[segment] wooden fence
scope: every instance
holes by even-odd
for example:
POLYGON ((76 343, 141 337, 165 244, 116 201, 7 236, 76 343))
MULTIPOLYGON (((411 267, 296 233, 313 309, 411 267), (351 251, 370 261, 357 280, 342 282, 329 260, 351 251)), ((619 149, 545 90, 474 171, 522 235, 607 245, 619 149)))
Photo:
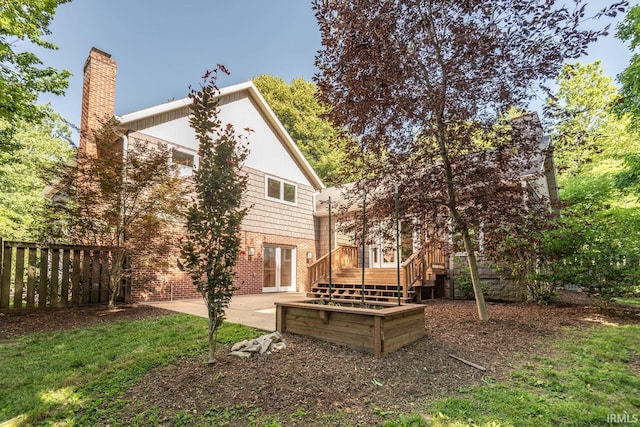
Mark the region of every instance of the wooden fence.
MULTIPOLYGON (((112 247, 64 245, 44 245, 33 243, 6 241, 0 240, 0 310, 32 308, 58 307, 71 305, 104 304, 108 302, 109 294, 109 271, 117 249, 112 247)), ((125 281, 122 287, 122 291, 118 298, 121 301, 129 301, 130 290, 125 281)))

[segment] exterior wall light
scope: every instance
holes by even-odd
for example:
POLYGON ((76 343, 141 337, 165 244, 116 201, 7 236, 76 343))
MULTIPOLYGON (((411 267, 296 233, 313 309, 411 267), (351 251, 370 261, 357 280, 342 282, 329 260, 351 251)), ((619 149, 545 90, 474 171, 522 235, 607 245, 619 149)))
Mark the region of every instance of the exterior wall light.
POLYGON ((251 257, 255 256, 256 251, 255 248, 256 247, 248 247, 248 256, 251 257))

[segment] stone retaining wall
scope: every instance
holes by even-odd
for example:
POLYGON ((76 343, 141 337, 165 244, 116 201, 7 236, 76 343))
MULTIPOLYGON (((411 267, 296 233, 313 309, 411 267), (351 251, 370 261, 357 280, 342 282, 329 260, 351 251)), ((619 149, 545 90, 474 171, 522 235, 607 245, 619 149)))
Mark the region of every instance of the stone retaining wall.
MULTIPOLYGON (((514 282, 506 279, 499 273, 496 272, 489 267, 488 263, 482 256, 478 256, 479 271, 481 280, 488 285, 485 298, 489 300, 518 302, 525 299, 524 291, 517 286, 514 282)), ((465 297, 455 282, 459 282, 461 276, 468 266, 466 254, 457 254, 451 257, 450 262, 449 280, 447 282, 447 286, 446 293, 447 297, 457 299, 464 299, 465 297)))

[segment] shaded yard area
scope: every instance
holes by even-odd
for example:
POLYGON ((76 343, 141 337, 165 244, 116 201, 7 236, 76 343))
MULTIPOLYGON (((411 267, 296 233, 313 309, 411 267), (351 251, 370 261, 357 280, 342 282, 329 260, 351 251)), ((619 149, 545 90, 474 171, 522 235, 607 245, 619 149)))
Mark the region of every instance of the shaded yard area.
MULTIPOLYGON (((228 345, 220 346, 217 366, 205 365, 204 349, 200 356, 195 350, 205 347, 203 343, 183 354, 176 352, 177 360, 159 364, 140 373, 130 384, 115 393, 116 398, 96 400, 91 391, 85 391, 86 398, 96 403, 90 418, 99 424, 157 425, 379 425, 408 413, 427 414, 431 403, 448 396, 463 396, 475 385, 494 385, 510 379, 513 372, 531 362, 532 355, 550 360, 564 356, 550 343, 579 331, 598 330, 609 325, 640 324, 640 313, 631 309, 605 311, 577 306, 557 307, 490 303, 488 308, 491 321, 478 322, 475 302, 438 300, 426 303, 426 337, 384 357, 378 358, 343 347, 285 333, 288 349, 268 356, 243 360, 228 356, 228 345), (451 358, 450 353, 485 367, 486 371, 476 369, 451 358)), ((59 310, 0 316, 0 340, 21 343, 20 335, 98 325, 114 321, 151 318, 152 323, 168 314, 162 310, 135 306, 112 314, 98 308, 84 308, 80 311, 59 310)), ((627 357, 638 378, 639 355, 635 352, 627 357)), ((188 345, 176 334, 173 338, 177 347, 188 345)), ((86 416, 87 409, 79 405, 75 417, 86 416)), ((203 318, 202 341, 206 339, 205 322, 203 318)))

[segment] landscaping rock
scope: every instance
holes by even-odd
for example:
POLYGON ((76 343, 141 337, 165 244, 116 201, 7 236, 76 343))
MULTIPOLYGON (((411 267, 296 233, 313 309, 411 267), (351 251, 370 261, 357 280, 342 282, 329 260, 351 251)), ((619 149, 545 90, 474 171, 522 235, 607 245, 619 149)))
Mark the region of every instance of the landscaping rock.
POLYGON ((229 354, 236 356, 240 358, 247 358, 251 357, 252 354, 248 352, 242 351, 233 351, 229 354))
POLYGON ((272 345, 272 340, 269 338, 267 337, 263 340, 262 341, 260 347, 260 353, 263 354, 269 352, 270 349, 272 345))
POLYGON ((282 336, 279 332, 274 332, 269 334, 263 335, 255 339, 242 341, 237 343, 232 346, 230 354, 236 356, 243 358, 251 357, 254 354, 258 354, 263 355, 284 350, 287 344, 283 341, 282 336))
POLYGON ((232 346, 231 351, 233 351, 231 352, 240 350, 240 349, 245 347, 249 344, 250 340, 244 340, 236 343, 232 346))
POLYGON ((283 342, 274 343, 271 350, 273 352, 278 352, 282 350, 286 349, 286 343, 282 341, 283 342))

